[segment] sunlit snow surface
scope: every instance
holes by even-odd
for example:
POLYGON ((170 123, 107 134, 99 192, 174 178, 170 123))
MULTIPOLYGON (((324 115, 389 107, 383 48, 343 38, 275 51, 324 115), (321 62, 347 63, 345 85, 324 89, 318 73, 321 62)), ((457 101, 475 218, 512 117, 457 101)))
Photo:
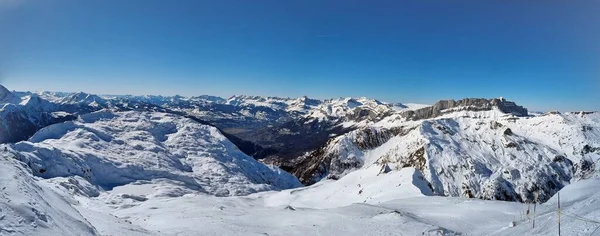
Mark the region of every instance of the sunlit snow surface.
MULTIPOLYGON (((264 192, 241 197, 218 197, 201 193, 190 193, 177 197, 170 197, 170 192, 181 192, 181 186, 165 181, 129 184, 102 193, 97 197, 88 197, 78 193, 77 187, 66 188, 52 180, 36 180, 32 182, 46 189, 53 188, 67 199, 93 227, 98 235, 548 235, 557 233, 556 199, 537 207, 536 229, 532 229, 532 222, 524 216, 527 205, 519 203, 496 201, 486 201, 447 197, 425 196, 418 184, 419 178, 411 168, 380 175, 371 171, 361 173, 363 178, 358 177, 361 171, 353 172, 356 176, 349 175, 336 182, 327 182, 309 187, 278 192, 264 192), (345 185, 346 181, 372 187, 364 189, 362 193, 357 192, 358 187, 345 185), (377 195, 382 191, 396 191, 396 200, 383 195, 377 195), (391 176, 402 186, 397 188, 389 183, 391 176), (362 197, 368 198, 370 202, 362 203, 362 197)), ((578 181, 561 191, 563 211, 576 213, 583 218, 596 219, 600 217, 600 207, 597 203, 600 197, 597 191, 600 186, 600 179, 578 181)), ((563 217, 562 222, 563 235, 589 235, 597 225, 563 217)), ((57 225, 50 231, 17 231, 6 235, 19 234, 29 234, 46 235, 41 232, 59 232, 67 227, 76 227, 86 229, 87 222, 70 221, 70 225, 57 225)), ((53 218, 55 213, 49 208, 42 208, 42 212, 53 218)), ((60 210, 69 210, 70 206, 62 204, 60 210)), ((94 232, 84 231, 84 236, 94 232)))
POLYGON ((101 111, 81 116, 79 120, 49 126, 39 131, 27 141, 12 145, 22 159, 31 165, 37 175, 45 178, 75 176, 79 176, 104 189, 108 189, 141 180, 169 179, 194 190, 220 196, 245 195, 260 191, 284 189, 301 186, 294 177, 276 167, 265 166, 240 151, 215 128, 179 116, 162 113, 138 112, 117 112, 101 111))
MULTIPOLYGON (((264 166, 241 152, 215 129, 178 116, 151 112, 112 112, 102 111, 83 116, 76 121, 50 126, 40 131, 28 141, 0 147, 0 235, 507 235, 557 235, 556 196, 537 208, 535 229, 525 215, 528 205, 519 203, 434 196, 426 181, 429 177, 412 168, 394 167, 390 171, 375 163, 381 155, 391 151, 400 155, 409 149, 399 149, 398 144, 416 142, 424 138, 438 142, 460 138, 496 139, 485 136, 505 129, 491 131, 487 122, 476 131, 477 121, 458 113, 460 124, 452 125, 442 118, 422 125, 402 140, 392 140, 375 149, 355 154, 367 164, 336 181, 326 180, 312 186, 299 188, 297 179, 277 168, 264 166), (446 135, 434 125, 461 130, 461 135, 455 137, 446 135)), ((595 132, 577 133, 583 124, 598 123, 598 116, 583 117, 576 114, 546 116, 502 123, 513 130, 517 137, 524 136, 548 148, 547 152, 572 154, 574 143, 598 139, 595 132)), ((600 221, 600 178, 575 181, 561 191, 562 211, 586 219, 600 221)), ((561 219, 563 235, 589 235, 600 225, 565 216, 561 219)), ((495 116, 499 115, 491 111, 471 115, 495 116)), ((388 120, 377 125, 385 126, 388 120)))

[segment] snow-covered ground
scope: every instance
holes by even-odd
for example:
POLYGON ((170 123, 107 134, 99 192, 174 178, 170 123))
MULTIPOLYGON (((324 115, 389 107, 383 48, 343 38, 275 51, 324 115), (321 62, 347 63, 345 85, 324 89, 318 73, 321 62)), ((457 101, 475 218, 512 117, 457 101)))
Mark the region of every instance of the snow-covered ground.
POLYGON ((419 196, 429 196, 434 195, 424 178, 419 171, 413 168, 404 168, 398 171, 390 171, 377 166, 373 166, 368 168, 352 172, 339 180, 325 180, 313 185, 300 189, 285 190, 277 193, 271 193, 264 197, 267 205, 274 205, 278 206, 291 205, 298 207, 315 208, 323 209, 347 206, 356 203, 376 204, 387 201, 414 197, 419 196))
MULTIPOLYGON (((222 197, 191 191, 178 197, 183 186, 168 181, 142 182, 123 185, 108 191, 99 191, 97 197, 89 197, 93 187, 82 178, 66 178, 38 179, 17 165, 18 161, 3 158, 0 162, 3 170, 11 170, 3 173, 2 194, 12 196, 9 200, 2 198, 0 235, 219 235, 551 235, 557 233, 557 219, 556 198, 537 206, 536 227, 532 229, 533 205, 529 218, 525 215, 528 205, 521 203, 432 196, 428 196, 427 187, 420 184, 422 180, 417 172, 411 168, 386 173, 373 170, 354 172, 337 181, 327 181, 313 186, 290 190, 265 192, 244 196, 222 197), (360 187, 349 185, 359 183, 364 187, 362 193, 360 187), (6 181, 16 177, 22 181, 6 181)), ((583 218, 599 221, 600 217, 599 193, 600 179, 594 178, 573 183, 561 191, 562 211, 566 214, 575 214, 583 218)), ((562 216, 562 235, 588 235, 600 225, 582 221, 573 217, 562 216)))
POLYGON ((0 154, 0 235, 94 235, 97 233, 93 226, 64 198, 59 195, 49 187, 46 186, 33 176, 25 164, 14 159, 13 156, 7 153, 0 154))

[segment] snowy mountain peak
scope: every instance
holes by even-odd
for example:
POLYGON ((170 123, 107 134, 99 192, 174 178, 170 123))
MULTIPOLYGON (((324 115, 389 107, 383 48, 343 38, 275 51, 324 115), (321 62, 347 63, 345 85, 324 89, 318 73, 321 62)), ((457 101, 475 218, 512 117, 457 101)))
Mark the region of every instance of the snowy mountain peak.
POLYGON ((321 101, 308 98, 308 97, 293 98, 271 97, 255 96, 239 95, 228 98, 225 104, 237 107, 249 111, 259 107, 258 112, 269 112, 269 110, 281 112, 296 113, 305 114, 310 110, 321 104, 321 101))
POLYGON ((45 101, 35 94, 31 94, 31 95, 26 96, 21 99, 20 105, 25 106, 35 107, 42 106, 42 102, 43 104, 45 101))
POLYGON ((205 95, 200 95, 202 96, 198 96, 190 97, 191 102, 192 101, 198 101, 215 103, 221 104, 219 103, 225 103, 227 100, 223 98, 217 96, 205 95))
POLYGON ((317 105, 321 103, 321 101, 319 100, 310 98, 306 96, 303 96, 296 99, 296 102, 300 103, 304 103, 308 105, 317 105))
POLYGON ((393 106, 376 100, 363 97, 359 98, 343 97, 341 98, 324 100, 321 104, 316 107, 305 116, 310 119, 323 120, 344 118, 349 121, 356 121, 378 117, 383 114, 390 114, 394 111, 393 106))
POLYGON ((264 103, 267 99, 267 98, 259 96, 241 95, 235 95, 227 99, 226 104, 237 106, 245 104, 260 103, 264 103))
POLYGON ((65 104, 84 104, 92 106, 97 106, 102 105, 106 103, 106 100, 96 95, 86 93, 82 92, 78 92, 68 96, 64 98, 60 101, 60 103, 65 104))
POLYGON ((7 88, 1 85, 0 86, 0 104, 7 103, 13 103, 17 100, 18 100, 16 96, 11 93, 7 88))

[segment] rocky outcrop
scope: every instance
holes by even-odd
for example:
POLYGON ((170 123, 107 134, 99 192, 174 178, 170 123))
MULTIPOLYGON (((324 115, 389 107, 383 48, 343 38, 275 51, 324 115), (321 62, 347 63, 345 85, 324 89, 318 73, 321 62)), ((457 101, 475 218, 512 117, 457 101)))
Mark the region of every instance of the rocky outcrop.
POLYGON ((342 136, 330 139, 324 146, 301 157, 297 160, 292 172, 303 184, 308 185, 313 184, 324 178, 337 179, 351 171, 362 166, 364 161, 361 155, 362 151, 370 150, 380 146, 395 136, 405 134, 409 131, 401 127, 391 129, 371 128, 359 129, 342 136))
POLYGON ((469 98, 456 101, 454 100, 444 100, 438 101, 435 105, 412 111, 407 111, 402 113, 402 116, 410 120, 417 120, 434 118, 448 113, 462 110, 471 111, 487 111, 496 108, 505 113, 517 116, 528 116, 528 112, 526 108, 517 105, 513 102, 507 101, 503 98, 489 99, 469 98))
POLYGON ((589 115, 595 114, 599 112, 593 111, 581 111, 579 112, 572 112, 573 114, 582 116, 583 117, 589 115))
POLYGON ((582 156, 591 153, 600 153, 600 147, 595 147, 591 146, 588 144, 586 144, 582 149, 581 154, 582 156))

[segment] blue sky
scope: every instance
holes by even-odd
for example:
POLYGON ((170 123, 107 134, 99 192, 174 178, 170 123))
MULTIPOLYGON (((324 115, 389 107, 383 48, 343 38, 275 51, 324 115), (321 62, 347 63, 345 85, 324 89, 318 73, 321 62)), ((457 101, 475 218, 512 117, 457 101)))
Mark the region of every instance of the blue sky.
POLYGON ((466 97, 504 97, 535 110, 600 110, 600 1, 456 1, 250 0, 181 0, 175 1, 157 0, 97 1, 63 0, 42 1, 28 0, 0 0, 0 83, 12 90, 82 91, 106 94, 216 95, 225 97, 240 94, 294 97, 305 95, 317 98, 349 96, 365 96, 392 102, 432 103, 440 99, 458 99, 466 97))

